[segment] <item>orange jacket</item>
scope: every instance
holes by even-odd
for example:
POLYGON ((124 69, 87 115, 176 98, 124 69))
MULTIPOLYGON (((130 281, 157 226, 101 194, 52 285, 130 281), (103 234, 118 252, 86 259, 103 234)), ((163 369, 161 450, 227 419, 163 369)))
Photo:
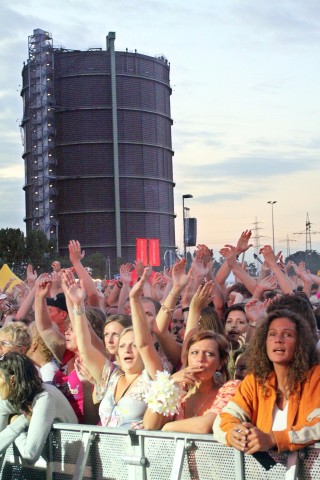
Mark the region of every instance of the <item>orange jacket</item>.
MULTIPOLYGON (((217 441, 229 445, 228 434, 235 424, 246 422, 250 422, 262 431, 269 434, 272 430, 274 405, 276 401, 276 377, 273 371, 266 383, 269 388, 270 395, 266 398, 262 394, 262 389, 253 374, 247 375, 238 388, 234 396, 227 405, 217 417, 214 424, 214 436, 217 441)), ((278 451, 288 450, 293 451, 320 440, 320 365, 316 365, 310 371, 307 378, 289 398, 287 425, 287 430, 273 431, 277 443, 278 451)))

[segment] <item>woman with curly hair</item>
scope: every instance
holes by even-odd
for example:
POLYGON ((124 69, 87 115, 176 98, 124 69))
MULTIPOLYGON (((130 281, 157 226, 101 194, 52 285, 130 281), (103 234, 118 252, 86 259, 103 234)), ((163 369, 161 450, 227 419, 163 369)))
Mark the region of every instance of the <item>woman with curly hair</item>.
POLYGON ((77 419, 69 403, 62 393, 54 386, 43 383, 33 362, 25 355, 15 352, 9 352, 0 357, 0 453, 4 452, 11 443, 15 442, 22 458, 29 463, 34 463, 39 459, 48 435, 54 422, 77 423, 77 419))
POLYGON ((320 417, 319 413, 320 383, 320 368, 316 342, 308 323, 303 317, 286 309, 271 312, 257 330, 249 345, 247 375, 240 385, 235 395, 214 421, 214 435, 217 440, 248 454, 271 449, 295 451, 320 439, 320 417))

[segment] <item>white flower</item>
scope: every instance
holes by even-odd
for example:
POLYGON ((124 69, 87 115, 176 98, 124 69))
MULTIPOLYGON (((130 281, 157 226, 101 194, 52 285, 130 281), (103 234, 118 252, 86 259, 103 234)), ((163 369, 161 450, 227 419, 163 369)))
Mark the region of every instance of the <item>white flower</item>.
POLYGON ((161 414, 165 416, 175 415, 178 411, 181 403, 182 390, 180 386, 174 382, 174 380, 170 379, 170 374, 166 371, 161 372, 157 370, 156 375, 156 380, 150 382, 150 390, 145 394, 144 398, 152 412, 161 414))

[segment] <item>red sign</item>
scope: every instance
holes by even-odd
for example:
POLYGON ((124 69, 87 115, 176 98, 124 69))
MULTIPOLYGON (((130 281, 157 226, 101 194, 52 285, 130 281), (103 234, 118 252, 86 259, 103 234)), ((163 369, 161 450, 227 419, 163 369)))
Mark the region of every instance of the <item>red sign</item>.
POLYGON ((136 258, 137 260, 141 260, 144 266, 147 266, 148 264, 148 260, 147 243, 147 239, 143 238, 137 238, 136 241, 136 258))
POLYGON ((149 239, 149 265, 154 266, 160 266, 160 248, 159 239, 149 239))
POLYGON ((155 239, 137 238, 136 241, 136 259, 141 260, 144 266, 160 266, 160 246, 159 239, 155 239))

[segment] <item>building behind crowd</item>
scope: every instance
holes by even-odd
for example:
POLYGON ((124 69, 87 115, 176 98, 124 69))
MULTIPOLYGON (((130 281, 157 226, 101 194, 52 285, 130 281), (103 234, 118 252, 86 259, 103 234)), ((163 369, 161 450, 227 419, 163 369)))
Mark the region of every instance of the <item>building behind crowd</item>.
POLYGON ((136 238, 160 238, 161 258, 166 250, 175 248, 171 126, 170 99, 171 91, 169 78, 170 66, 165 56, 152 57, 129 51, 115 51, 115 33, 108 33, 106 49, 94 48, 84 51, 54 47, 51 34, 37 28, 28 39, 29 57, 22 70, 23 119, 25 176, 26 230, 40 229, 55 242, 57 251, 66 256, 69 239, 78 239, 88 254, 98 251, 114 260, 119 257, 126 261, 133 261, 136 257, 135 250, 136 238))

